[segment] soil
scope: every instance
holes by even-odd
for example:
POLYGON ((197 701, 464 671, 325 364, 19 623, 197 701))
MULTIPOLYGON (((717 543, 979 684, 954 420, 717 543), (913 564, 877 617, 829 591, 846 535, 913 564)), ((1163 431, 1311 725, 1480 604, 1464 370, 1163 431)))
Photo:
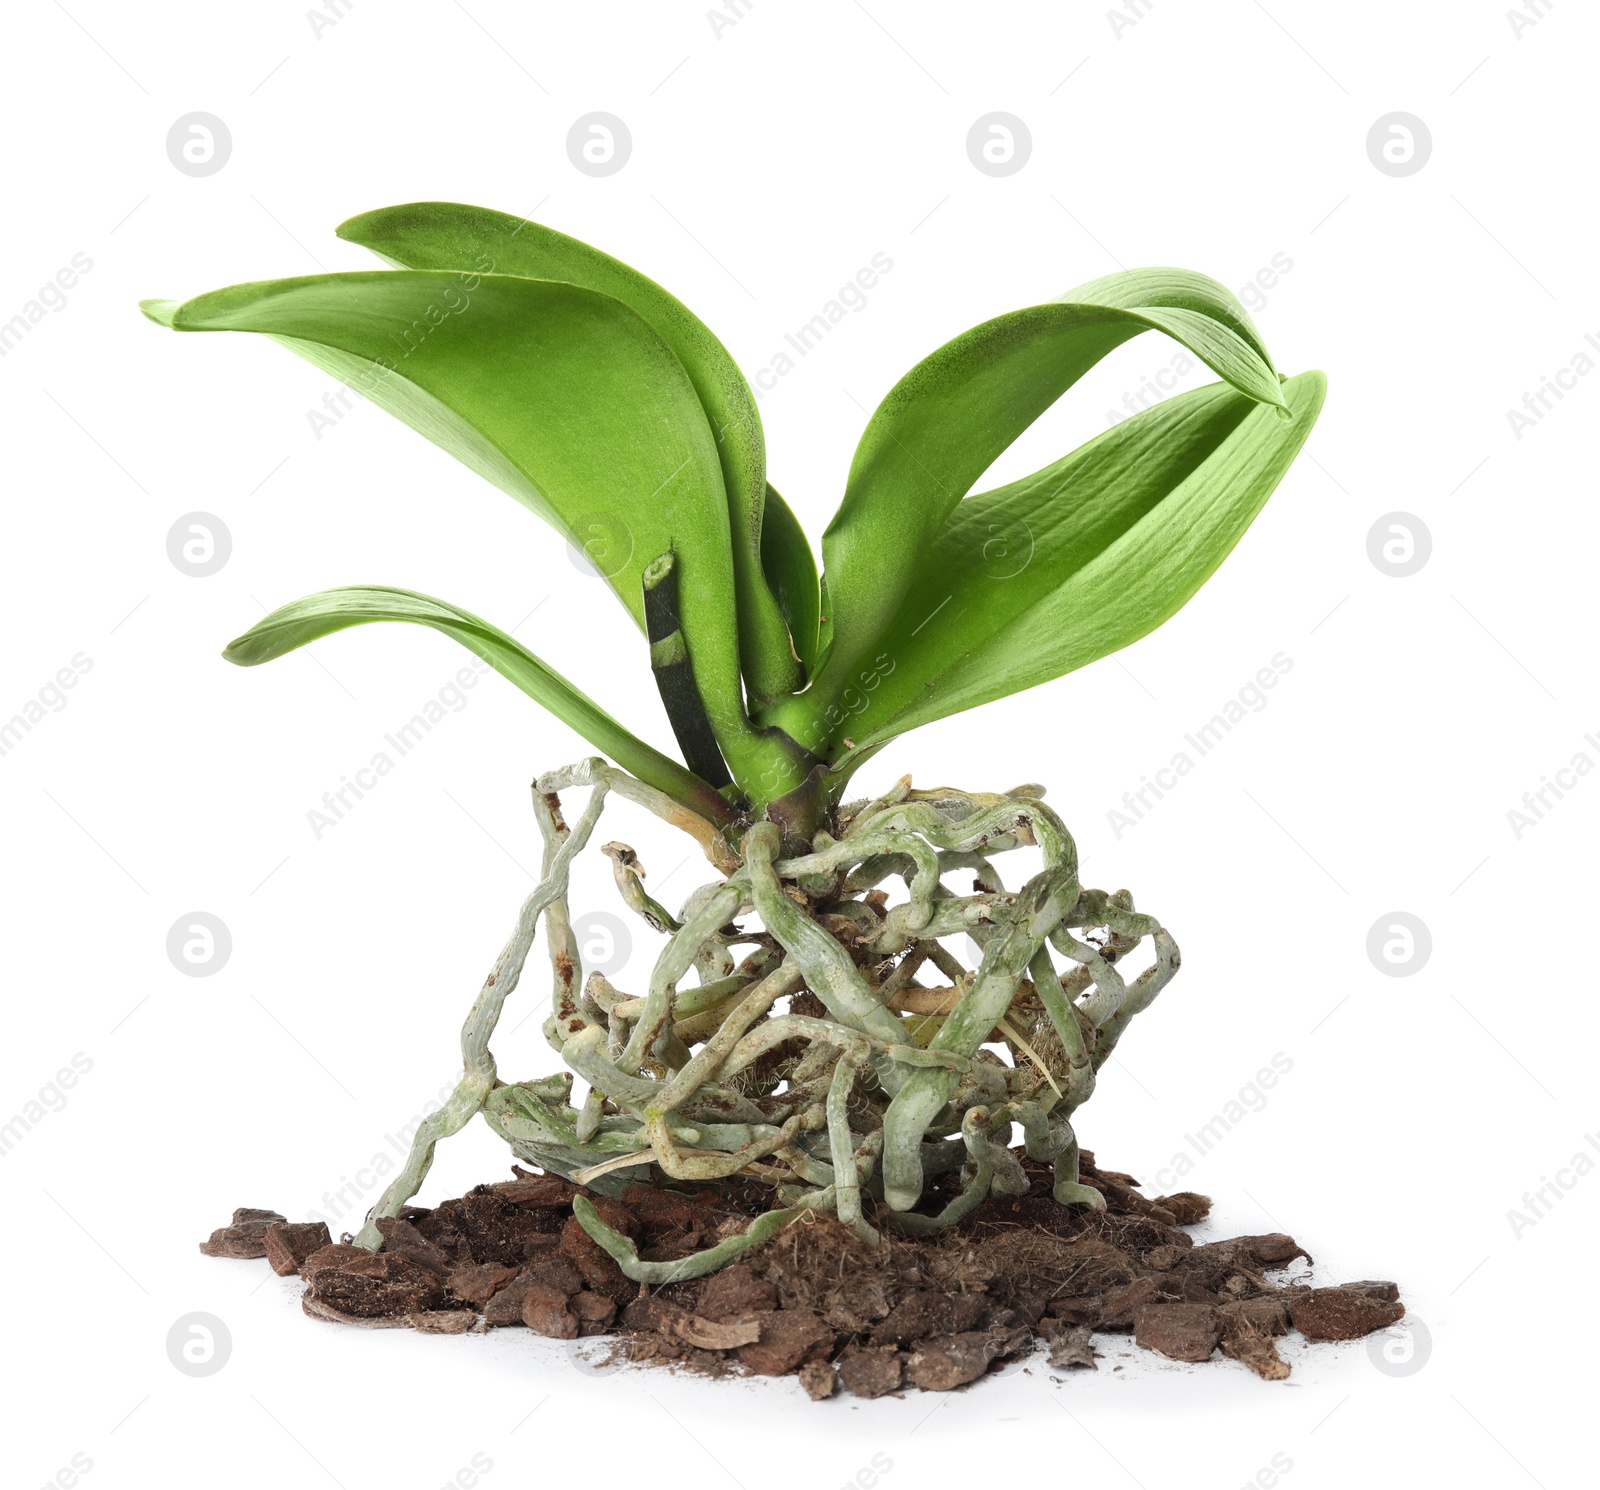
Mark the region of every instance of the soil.
MULTIPOLYGON (((200 1248, 207 1256, 266 1258, 277 1273, 304 1279, 303 1310, 316 1319, 371 1328, 406 1328, 448 1334, 521 1327, 562 1341, 604 1336, 612 1358, 713 1375, 793 1375, 813 1399, 959 1389, 1043 1344, 1052 1370, 1097 1370, 1096 1340, 1120 1336, 1178 1362, 1232 1357, 1267 1381, 1291 1374, 1274 1341, 1294 1330, 1313 1340, 1351 1340, 1395 1323, 1405 1312, 1395 1283, 1369 1280, 1322 1288, 1272 1277, 1308 1254, 1289 1236, 1276 1233, 1198 1244, 1184 1228, 1206 1218, 1211 1201, 1190 1191, 1148 1200, 1131 1176, 1097 1168, 1086 1151, 1080 1176, 1107 1199, 1103 1213, 1055 1203, 1050 1168, 1022 1160, 1033 1187, 1027 1195, 991 1198, 960 1225, 922 1240, 888 1234, 878 1248, 864 1243, 824 1214, 801 1218, 764 1246, 708 1277, 651 1288, 630 1281, 573 1217, 569 1181, 512 1167, 516 1178, 378 1223, 385 1242, 376 1254, 332 1239, 324 1223, 292 1223, 276 1212, 242 1208, 200 1248)), ((609 1224, 631 1237, 644 1259, 676 1260, 743 1229, 767 1203, 768 1193, 639 1185, 614 1198, 589 1196, 609 1224)))

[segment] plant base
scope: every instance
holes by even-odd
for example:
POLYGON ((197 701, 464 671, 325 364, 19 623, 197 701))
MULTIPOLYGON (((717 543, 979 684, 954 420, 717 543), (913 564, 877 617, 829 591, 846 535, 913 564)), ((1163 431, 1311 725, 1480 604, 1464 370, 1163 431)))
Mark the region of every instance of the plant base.
POLYGON ((834 808, 808 843, 768 820, 727 833, 597 758, 538 779, 532 805, 545 842, 543 873, 462 1026, 463 1075, 451 1098, 419 1126, 408 1158, 355 1237, 333 1244, 324 1225, 292 1227, 272 1213, 243 1212, 207 1246, 226 1255, 269 1255, 276 1269, 306 1277, 306 1312, 331 1321, 454 1332, 516 1324, 569 1341, 616 1333, 615 1358, 800 1376, 813 1396, 959 1387, 1044 1339, 1054 1366, 1094 1366, 1093 1337, 1122 1334, 1176 1359, 1203 1361, 1219 1348, 1270 1380, 1289 1374, 1273 1340, 1287 1332, 1347 1339, 1396 1322, 1404 1312, 1392 1283, 1317 1289, 1267 1276, 1306 1254, 1286 1235, 1196 1245, 1182 1226, 1203 1219, 1210 1202, 1190 1193, 1145 1200, 1130 1177, 1094 1168, 1072 1125, 1116 1043, 1179 969, 1177 944, 1129 895, 1084 888, 1072 839, 1034 785, 999 794, 914 789, 906 777, 881 797, 834 808), (604 845, 622 902, 665 940, 644 987, 629 992, 582 968, 566 905, 571 863, 588 843, 610 795, 642 805, 692 836, 720 876, 692 893, 676 915, 650 898, 637 854, 619 841, 604 845), (516 1084, 500 1079, 489 1041, 542 929, 553 982, 545 1036, 565 1070, 516 1084), (537 1170, 426 1210, 412 1206, 439 1141, 479 1115, 537 1170), (1015 849, 1037 849, 1039 869, 1010 890, 994 860, 1015 849), (587 787, 588 799, 569 826, 560 793, 587 787))

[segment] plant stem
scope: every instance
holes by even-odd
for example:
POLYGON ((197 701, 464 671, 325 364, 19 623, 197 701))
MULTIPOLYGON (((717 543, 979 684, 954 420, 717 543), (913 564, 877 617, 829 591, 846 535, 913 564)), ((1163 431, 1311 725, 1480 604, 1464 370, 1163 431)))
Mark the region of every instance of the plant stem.
POLYGON ((669 550, 646 567, 642 576, 643 604, 652 671, 678 745, 690 770, 715 789, 731 785, 733 780, 719 747, 701 695, 695 681, 678 609, 678 584, 675 555, 669 550))

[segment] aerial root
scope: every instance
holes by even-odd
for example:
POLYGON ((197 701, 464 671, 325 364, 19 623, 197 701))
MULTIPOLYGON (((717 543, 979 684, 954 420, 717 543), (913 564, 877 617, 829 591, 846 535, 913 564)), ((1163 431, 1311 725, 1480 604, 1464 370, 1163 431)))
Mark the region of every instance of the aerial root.
POLYGON ((1007 794, 914 790, 905 778, 876 800, 846 805, 808 853, 784 858, 776 824, 753 825, 736 849, 713 824, 596 758, 536 780, 532 802, 544 842, 543 872, 462 1028, 463 1078, 450 1099, 420 1125, 410 1154, 355 1241, 378 1247, 377 1219, 398 1214, 421 1186, 436 1144, 480 1112, 520 1158, 606 1194, 649 1176, 713 1186, 739 1177, 769 1185, 779 1205, 710 1249, 670 1263, 647 1261, 580 1196, 573 1207, 582 1225, 633 1279, 653 1283, 697 1276, 722 1265, 808 1211, 827 1211, 864 1241, 877 1242, 882 1227, 919 1235, 954 1224, 994 1194, 1023 1194, 1029 1181, 1009 1142, 1014 1124, 1022 1128, 1030 1161, 1054 1165, 1054 1196, 1061 1204, 1103 1206, 1099 1192, 1081 1183, 1072 1114, 1092 1094, 1097 1072, 1133 1017, 1149 1005, 1180 966, 1176 943, 1129 895, 1083 888, 1072 838, 1032 785, 1007 794), (625 843, 604 844, 622 902, 665 940, 642 994, 630 994, 597 971, 584 978, 566 904, 571 862, 587 846, 609 794, 640 804, 692 836, 721 877, 692 892, 676 916, 645 892, 645 868, 625 843), (488 1044, 542 924, 554 981, 544 1036, 567 1068, 558 1076, 510 1085, 500 1080, 488 1044), (1023 846, 1039 849, 1043 867, 1017 891, 1008 891, 993 860, 1023 846), (561 792, 587 786, 589 799, 571 827, 564 820, 561 792), (1148 940, 1152 965, 1129 981, 1122 966, 1148 940), (983 953, 969 969, 945 942, 970 938, 983 953), (959 874, 973 885, 965 895, 944 883, 959 874), (893 902, 883 885, 897 879, 906 893, 893 902), (574 1075, 589 1091, 573 1105, 574 1075))

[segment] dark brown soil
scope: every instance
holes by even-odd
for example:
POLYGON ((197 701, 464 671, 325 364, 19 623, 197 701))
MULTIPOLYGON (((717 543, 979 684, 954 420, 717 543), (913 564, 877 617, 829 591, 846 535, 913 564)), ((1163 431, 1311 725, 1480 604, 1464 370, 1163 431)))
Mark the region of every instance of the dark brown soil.
MULTIPOLYGON (((925 1240, 888 1235, 878 1248, 865 1244, 824 1214, 800 1219, 763 1247, 709 1277, 651 1288, 636 1284, 590 1239, 570 1210, 575 1187, 561 1178, 514 1169, 517 1178, 379 1223, 385 1242, 377 1254, 332 1241, 323 1223, 290 1223, 275 1212, 241 1209, 200 1248, 209 1256, 267 1258, 276 1272, 303 1277, 305 1312, 315 1318, 367 1327, 454 1333, 511 1327, 558 1339, 609 1338, 616 1359, 721 1374, 795 1375, 811 1398, 960 1388, 1043 1343, 1052 1370, 1096 1369, 1096 1335, 1120 1335, 1174 1360, 1199 1363, 1221 1351, 1269 1381, 1291 1373, 1274 1342, 1292 1329, 1311 1339, 1354 1339, 1396 1322, 1405 1312, 1394 1283, 1369 1280, 1316 1288, 1269 1277, 1308 1254, 1286 1234, 1256 1235, 1198 1245, 1183 1227, 1205 1219, 1211 1201, 1191 1192, 1146 1199, 1130 1176, 1098 1168, 1085 1152, 1081 1178, 1106 1196, 1105 1212, 1060 1207, 1050 1195, 1051 1172, 1023 1160, 1033 1186, 1026 1196, 991 1198, 960 1226, 925 1240)), ((609 1224, 631 1237, 645 1260, 676 1260, 745 1228, 766 1194, 638 1186, 615 1199, 589 1196, 609 1224)))

